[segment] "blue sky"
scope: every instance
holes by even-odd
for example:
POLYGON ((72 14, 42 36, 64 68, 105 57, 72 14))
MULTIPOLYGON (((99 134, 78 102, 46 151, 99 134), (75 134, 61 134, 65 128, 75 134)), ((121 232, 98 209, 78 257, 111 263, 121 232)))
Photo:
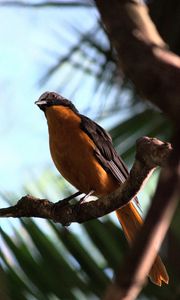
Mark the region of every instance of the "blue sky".
MULTIPOLYGON (((88 10, 88 15, 86 9, 77 9, 77 14, 75 14, 69 9, 31 9, 7 7, 0 7, 0 17, 1 21, 0 32, 1 47, 0 48, 0 99, 1 103, 0 116, 1 123, 0 130, 1 139, 0 156, 0 191, 17 191, 21 188, 22 184, 29 180, 30 172, 40 174, 45 168, 50 166, 55 171, 49 155, 47 129, 46 123, 43 115, 33 103, 45 90, 56 90, 57 83, 55 79, 48 82, 43 86, 39 88, 38 83, 40 79, 45 73, 48 67, 52 65, 55 61, 54 55, 51 55, 57 47, 57 52, 64 53, 68 44, 73 42, 75 39, 70 29, 73 23, 79 28, 83 27, 87 29, 93 26, 95 19, 93 10, 88 10)), ((68 92, 64 95, 68 97, 68 92)))
MULTIPOLYGON (((54 49, 63 54, 67 51, 67 47, 76 40, 72 26, 82 29, 91 29, 96 21, 96 14, 94 10, 77 9, 76 14, 69 9, 30 9, 7 7, 0 7, 0 18, 1 22, 0 31, 0 108, 0 136, 1 140, 0 153, 0 193, 15 192, 16 196, 16 200, 22 196, 22 185, 39 178, 45 169, 50 168, 56 174, 58 174, 51 160, 49 152, 47 128, 46 122, 43 113, 33 104, 43 92, 47 90, 55 90, 59 84, 59 80, 64 81, 68 70, 68 66, 64 66, 63 73, 61 69, 59 76, 54 77, 43 86, 39 87, 38 83, 49 67, 55 63, 54 49)), ((93 94, 92 87, 93 78, 89 78, 88 84, 83 81, 80 90, 72 95, 68 85, 63 91, 63 95, 74 100, 81 112, 86 106, 86 98, 88 102, 93 94)), ((1 221, 1 226, 11 231, 8 220, 5 219, 1 221)), ((98 96, 97 94, 92 106, 94 110, 97 102, 98 104, 98 96)), ((13 219, 13 225, 17 227, 19 221, 13 219)), ((78 225, 74 224, 71 228, 77 230, 78 225)), ((34 195, 37 195, 35 186, 33 186, 34 195)), ((118 114, 118 122, 123 117, 118 114)), ((74 79, 74 83, 78 78, 78 74, 74 79)), ((1 198, 1 207, 4 205, 1 198)), ((106 129, 109 124, 106 122, 106 129)), ((93 114, 88 116, 93 118, 93 114)), ((116 122, 111 119, 110 122, 116 122)))
MULTIPOLYGON (((0 32, 0 38, 1 42, 0 51, 0 103, 1 107, 0 112, 0 135, 1 139, 0 156, 0 192, 15 192, 17 196, 16 199, 22 196, 22 185, 39 178, 45 169, 50 168, 56 175, 58 173, 53 164, 49 152, 48 138, 46 121, 42 112, 33 104, 43 92, 47 90, 56 90, 59 85, 59 81, 61 81, 62 91, 63 95, 73 100, 78 105, 78 109, 82 112, 93 93, 92 86, 92 78, 85 82, 82 78, 81 88, 72 95, 68 85, 63 89, 62 83, 66 78, 68 71, 68 67, 66 64, 57 76, 53 76, 45 85, 40 87, 38 83, 49 67, 53 65, 56 61, 54 53, 66 53, 68 46, 76 41, 77 36, 74 33, 73 27, 80 29, 88 30, 95 26, 96 18, 96 12, 92 9, 76 9, 76 14, 74 10, 66 9, 31 9, 7 7, 0 7, 0 17, 1 21, 0 32)), ((92 109, 96 109, 96 102, 98 105, 98 94, 93 101, 92 109)), ((76 75, 71 82, 75 82, 78 78, 78 72, 76 75)), ((125 116, 123 111, 123 117, 118 113, 118 121, 125 116)), ((112 127, 112 122, 116 122, 115 118, 110 120, 112 127)), ((87 114, 93 118, 94 114, 87 114)), ((106 129, 109 123, 106 121, 106 129)))

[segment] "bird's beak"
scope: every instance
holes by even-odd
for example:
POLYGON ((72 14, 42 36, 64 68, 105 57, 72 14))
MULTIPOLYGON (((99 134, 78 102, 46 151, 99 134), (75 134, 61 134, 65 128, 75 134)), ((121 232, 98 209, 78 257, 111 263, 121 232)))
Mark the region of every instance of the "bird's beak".
POLYGON ((46 100, 38 100, 34 103, 39 106, 44 105, 46 105, 46 100))
POLYGON ((47 101, 45 100, 37 100, 35 103, 40 109, 44 111, 46 107, 47 103, 47 101))

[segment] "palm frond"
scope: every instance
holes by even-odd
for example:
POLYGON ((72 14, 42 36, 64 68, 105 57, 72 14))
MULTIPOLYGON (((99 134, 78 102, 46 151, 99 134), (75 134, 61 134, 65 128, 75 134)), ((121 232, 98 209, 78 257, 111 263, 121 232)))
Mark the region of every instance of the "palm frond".
MULTIPOLYGON (((80 225, 73 225, 67 229, 48 221, 29 219, 22 219, 16 228, 14 220, 0 230, 3 245, 0 250, 2 267, 8 284, 10 299, 17 300, 52 300, 56 299, 69 300, 99 299, 108 285, 128 248, 124 237, 118 226, 114 222, 111 217, 107 217, 80 225), (11 226, 11 234, 7 229, 11 226)), ((130 164, 134 153, 135 140, 142 135, 156 136, 163 139, 170 138, 171 130, 169 123, 162 114, 147 103, 138 103, 139 99, 131 83, 120 74, 115 63, 115 54, 112 49, 104 29, 100 21, 96 20, 94 26, 89 30, 80 29, 74 25, 70 27, 72 35, 76 37, 76 41, 72 42, 67 39, 67 52, 63 54, 54 49, 55 63, 47 68, 39 83, 44 85, 56 76, 57 88, 61 93, 67 88, 69 95, 85 86, 91 78, 91 95, 84 94, 80 96, 80 101, 87 96, 87 113, 105 124, 109 129, 118 152, 121 153, 126 162, 130 164)), ((142 292, 140 299, 168 300, 179 299, 179 287, 180 269, 176 268, 179 257, 179 220, 175 218, 171 230, 171 242, 167 241, 165 254, 172 281, 166 288, 160 289, 150 284, 142 292), (173 243, 173 251, 170 250, 173 243), (173 254, 175 258, 173 263, 173 254)), ((48 170, 42 180, 25 186, 23 193, 37 194, 43 198, 49 198, 58 199, 69 192, 63 180, 60 180, 48 170)), ((81 1, 46 1, 42 2, 12 1, 1 1, 0 5, 12 5, 16 7, 46 8, 53 7, 77 8, 82 7, 87 8, 93 8, 93 2, 81 1)), ((159 10, 165 4, 164 0, 153 1, 152 7, 157 5, 159 10)), ((8 194, 2 196, 6 202, 12 197, 8 194)), ((57 36, 60 42, 62 37, 60 32, 57 36)), ((13 194, 12 201, 18 197, 13 194)), ((35 178, 34 173, 31 178, 35 178)), ((5 296, 1 299, 6 300, 5 296)))
MULTIPOLYGON (((18 228, 13 225, 13 220, 11 223, 12 230, 10 236, 5 229, 0 229, 3 247, 0 252, 1 256, 2 266, 6 276, 11 298, 17 300, 21 299, 28 300, 32 299, 43 300, 53 300, 54 298, 67 300, 76 299, 80 300, 89 299, 99 299, 110 281, 127 251, 128 247, 123 234, 119 227, 108 216, 98 220, 91 221, 81 225, 73 225, 69 228, 65 228, 48 220, 22 219, 18 228)), ((152 285, 148 285, 142 292, 142 296, 153 297, 153 299, 169 299, 174 285, 179 275, 179 271, 173 272, 173 283, 164 290, 157 288, 152 285)), ((54 187, 57 183, 57 195, 63 193, 58 190, 58 181, 54 181, 54 176, 50 176, 49 185, 53 182, 54 187)), ((174 231, 179 230, 179 226, 173 225, 174 231)), ((46 195, 41 192, 41 198, 46 195)))

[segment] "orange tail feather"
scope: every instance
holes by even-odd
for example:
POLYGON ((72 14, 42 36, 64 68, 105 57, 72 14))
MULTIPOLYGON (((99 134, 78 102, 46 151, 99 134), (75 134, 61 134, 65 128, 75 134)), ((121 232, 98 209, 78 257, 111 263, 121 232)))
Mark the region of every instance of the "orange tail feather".
MULTIPOLYGON (((123 230, 127 239, 130 244, 132 243, 138 231, 143 223, 143 221, 140 215, 132 202, 131 202, 127 204, 127 205, 120 209, 116 211, 116 214, 121 224, 123 230)), ((169 278, 165 267, 159 255, 158 254, 153 264, 149 274, 149 277, 154 284, 161 286, 163 281, 164 282, 168 285, 169 278)))

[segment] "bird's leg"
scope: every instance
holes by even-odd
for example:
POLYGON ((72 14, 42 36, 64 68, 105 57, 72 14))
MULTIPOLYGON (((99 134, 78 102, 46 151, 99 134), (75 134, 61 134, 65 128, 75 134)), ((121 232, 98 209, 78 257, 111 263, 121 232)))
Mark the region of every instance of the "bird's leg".
MULTIPOLYGON (((57 205, 59 207, 63 207, 69 204, 69 201, 74 198, 84 193, 81 192, 79 191, 73 194, 68 197, 58 201, 58 202, 55 203, 55 207, 57 205)), ((83 203, 88 197, 94 193, 94 190, 91 190, 91 191, 80 199, 78 203, 79 204, 83 203)))
POLYGON ((84 196, 79 200, 79 204, 83 203, 83 201, 84 203, 86 199, 94 193, 94 190, 91 190, 89 193, 84 196))
POLYGON ((85 202, 86 199, 94 193, 94 190, 91 190, 91 191, 80 199, 75 208, 78 214, 81 204, 85 202))
POLYGON ((83 193, 79 191, 69 196, 68 197, 58 201, 59 202, 54 203, 57 204, 59 206, 63 206, 69 204, 69 201, 74 198, 82 194, 83 193))

